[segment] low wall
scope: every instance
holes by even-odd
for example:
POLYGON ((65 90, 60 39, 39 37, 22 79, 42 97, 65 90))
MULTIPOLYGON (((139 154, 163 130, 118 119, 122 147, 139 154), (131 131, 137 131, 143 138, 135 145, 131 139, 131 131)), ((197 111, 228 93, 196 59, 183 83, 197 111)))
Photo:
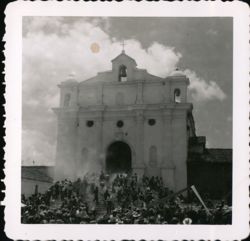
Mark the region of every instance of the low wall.
POLYGON ((38 192, 43 193, 45 193, 52 184, 53 183, 47 182, 43 182, 34 180, 26 179, 22 179, 21 194, 24 194, 26 198, 27 197, 30 196, 35 193, 35 188, 37 184, 38 187, 38 192))

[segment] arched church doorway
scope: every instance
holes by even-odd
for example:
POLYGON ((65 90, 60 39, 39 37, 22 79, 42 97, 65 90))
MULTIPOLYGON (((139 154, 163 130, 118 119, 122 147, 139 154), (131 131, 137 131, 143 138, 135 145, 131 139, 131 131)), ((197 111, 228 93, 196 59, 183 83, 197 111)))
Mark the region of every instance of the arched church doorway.
POLYGON ((120 141, 117 141, 113 143, 108 147, 106 155, 106 171, 109 173, 122 173, 126 172, 127 173, 131 171, 132 167, 132 157, 131 150, 129 146, 129 145, 124 142, 120 141))

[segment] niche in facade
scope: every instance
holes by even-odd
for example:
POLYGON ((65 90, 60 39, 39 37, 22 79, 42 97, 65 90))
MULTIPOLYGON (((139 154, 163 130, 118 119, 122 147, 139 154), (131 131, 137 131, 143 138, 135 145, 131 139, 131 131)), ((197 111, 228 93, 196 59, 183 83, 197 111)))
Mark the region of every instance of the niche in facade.
POLYGON ((94 121, 90 120, 89 119, 86 123, 87 127, 92 127, 94 125, 94 121))
POLYGON ((127 81, 127 67, 125 65, 121 65, 119 68, 119 82, 123 82, 127 81))
POLYGON ((68 93, 69 94, 65 94, 64 99, 64 107, 68 107, 70 104, 71 95, 68 93))
POLYGON ((151 146, 149 150, 149 166, 152 167, 156 167, 157 165, 157 147, 155 146, 151 146))
POLYGON ((149 125, 152 126, 156 124, 156 120, 154 119, 149 119, 148 122, 149 125))
POLYGON ((181 93, 180 88, 179 90, 178 88, 174 90, 174 102, 177 103, 181 103, 181 93))
POLYGON ((124 126, 124 122, 121 120, 119 120, 119 122, 118 120, 116 124, 118 128, 122 128, 124 126))

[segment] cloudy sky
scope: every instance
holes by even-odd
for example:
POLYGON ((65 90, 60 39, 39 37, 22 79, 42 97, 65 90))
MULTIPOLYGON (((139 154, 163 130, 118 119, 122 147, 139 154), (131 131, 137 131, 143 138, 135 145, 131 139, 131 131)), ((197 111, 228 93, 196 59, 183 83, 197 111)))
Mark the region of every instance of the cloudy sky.
POLYGON ((126 53, 135 59, 139 68, 145 68, 152 74, 165 77, 178 66, 190 79, 191 83, 189 87, 189 101, 195 105, 193 113, 195 118, 197 135, 203 135, 207 137, 207 146, 213 148, 232 148, 232 18, 132 18, 118 18, 46 17, 23 17, 23 91, 23 110, 22 156, 23 164, 28 165, 34 160, 36 164, 53 164, 54 160, 56 141, 56 118, 51 108, 59 105, 59 93, 58 84, 66 79, 69 73, 74 72, 78 81, 94 76, 97 72, 111 69, 111 60, 121 52, 121 43, 124 39, 126 53), (94 53, 90 49, 92 43, 97 43, 100 47, 100 52, 94 53))

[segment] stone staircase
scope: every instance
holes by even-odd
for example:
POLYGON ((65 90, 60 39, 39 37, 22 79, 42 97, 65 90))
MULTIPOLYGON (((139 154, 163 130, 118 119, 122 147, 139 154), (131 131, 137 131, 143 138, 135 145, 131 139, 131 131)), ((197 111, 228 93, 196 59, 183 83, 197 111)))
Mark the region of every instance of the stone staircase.
POLYGON ((100 201, 99 202, 96 207, 97 216, 102 216, 102 215, 106 214, 106 206, 104 201, 102 200, 100 201))
POLYGON ((94 199, 94 195, 90 193, 89 189, 87 192, 86 198, 85 200, 88 205, 90 208, 94 206, 95 206, 96 210, 97 216, 101 216, 105 214, 106 214, 106 207, 104 199, 103 199, 101 194, 99 192, 99 201, 97 205, 95 204, 94 199))

